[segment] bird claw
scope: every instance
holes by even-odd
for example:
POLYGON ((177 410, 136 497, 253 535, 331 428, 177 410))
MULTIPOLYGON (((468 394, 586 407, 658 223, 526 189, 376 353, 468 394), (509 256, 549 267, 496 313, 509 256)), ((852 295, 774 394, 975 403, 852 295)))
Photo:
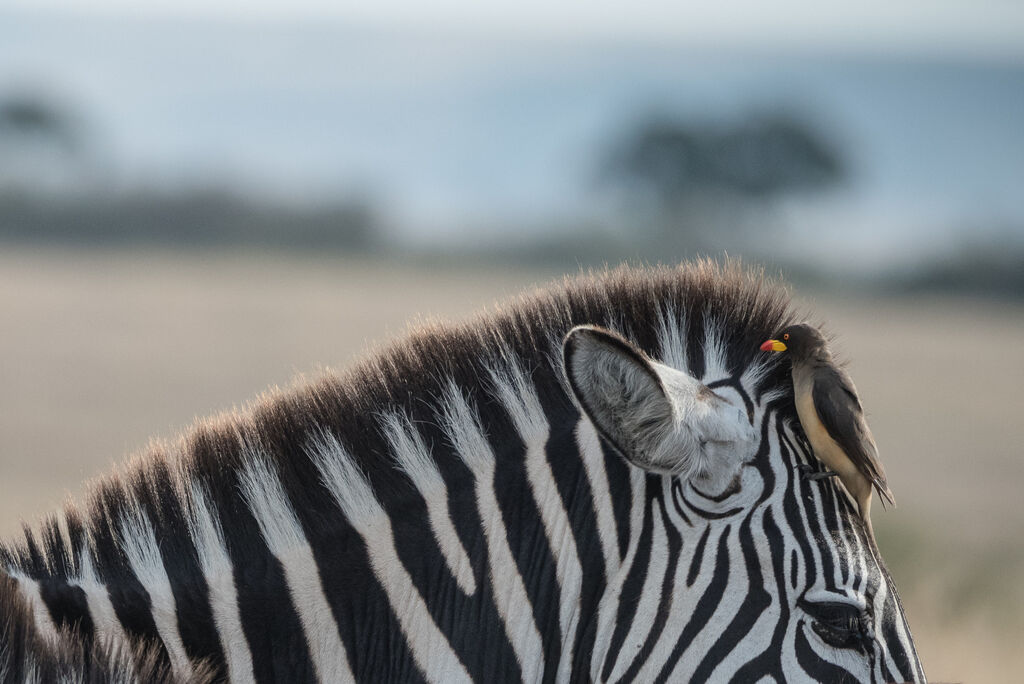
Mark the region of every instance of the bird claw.
POLYGON ((836 471, 829 470, 823 471, 818 471, 813 465, 807 464, 798 464, 797 469, 801 471, 801 475, 805 480, 816 481, 825 479, 839 475, 836 471))

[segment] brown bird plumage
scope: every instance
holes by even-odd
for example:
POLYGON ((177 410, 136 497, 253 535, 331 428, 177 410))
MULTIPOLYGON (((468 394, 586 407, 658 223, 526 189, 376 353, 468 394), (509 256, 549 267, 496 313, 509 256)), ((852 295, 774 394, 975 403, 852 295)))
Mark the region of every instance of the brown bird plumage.
POLYGON ((817 329, 809 325, 800 324, 787 327, 779 333, 778 338, 766 341, 762 346, 762 350, 784 352, 791 358, 795 405, 801 424, 816 457, 838 475, 858 504, 861 515, 870 529, 870 501, 873 488, 883 500, 895 505, 894 497, 888 486, 875 442, 865 419, 863 408, 852 380, 844 370, 835 364, 825 339, 817 329))

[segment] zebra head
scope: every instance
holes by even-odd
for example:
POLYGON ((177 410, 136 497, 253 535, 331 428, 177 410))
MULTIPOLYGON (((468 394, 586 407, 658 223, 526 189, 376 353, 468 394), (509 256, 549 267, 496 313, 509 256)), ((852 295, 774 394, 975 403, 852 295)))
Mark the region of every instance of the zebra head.
POLYGON ((870 535, 837 483, 803 477, 815 462, 797 426, 788 369, 775 357, 759 354, 758 344, 791 317, 784 292, 753 273, 706 263, 671 269, 624 269, 566 282, 463 325, 423 328, 345 372, 266 397, 247 409, 197 424, 179 443, 156 447, 122 471, 97 483, 84 506, 71 505, 20 541, 0 542, 0 681, 418 681, 441 682, 885 681, 925 679, 894 587, 870 535))
MULTIPOLYGON (((604 656, 599 677, 608 680, 662 681, 668 674, 683 681, 751 681, 770 671, 787 681, 808 678, 830 681, 896 681, 924 679, 898 595, 874 542, 848 498, 833 485, 810 482, 803 477, 814 462, 779 390, 752 397, 743 378, 725 375, 701 382, 682 369, 653 360, 622 336, 595 326, 578 326, 568 333, 563 348, 566 379, 587 421, 616 453, 640 472, 647 492, 642 531, 604 596, 596 629, 596 651, 604 656)), ((747 378, 765 371, 747 368, 747 378)))

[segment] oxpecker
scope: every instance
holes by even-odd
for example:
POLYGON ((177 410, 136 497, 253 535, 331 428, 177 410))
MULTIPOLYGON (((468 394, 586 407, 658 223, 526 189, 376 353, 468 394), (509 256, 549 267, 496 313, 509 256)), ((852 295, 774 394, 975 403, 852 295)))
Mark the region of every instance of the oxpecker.
POLYGON ((760 346, 763 351, 787 353, 791 361, 795 403, 799 420, 816 457, 831 470, 810 475, 812 480, 837 475, 858 504, 861 517, 871 530, 869 513, 872 489, 876 489, 883 500, 896 505, 888 485, 874 439, 865 419, 863 408, 850 376, 834 362, 826 340, 816 328, 806 324, 798 324, 782 329, 776 339, 767 340, 760 346))

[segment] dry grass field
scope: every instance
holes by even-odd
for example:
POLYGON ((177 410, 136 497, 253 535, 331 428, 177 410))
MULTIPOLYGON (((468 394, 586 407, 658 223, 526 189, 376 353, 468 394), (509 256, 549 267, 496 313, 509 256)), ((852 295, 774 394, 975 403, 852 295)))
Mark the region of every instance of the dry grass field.
MULTIPOLYGON (((244 256, 73 252, 2 248, 0 262, 0 535, 15 534, 22 518, 32 520, 82 492, 82 483, 144 446, 152 436, 173 436, 197 417, 233 407, 271 385, 291 383, 298 374, 347 363, 370 345, 401 333, 409 320, 425 316, 460 317, 524 288, 547 281, 556 274, 478 267, 434 268, 389 262, 244 256)), ((881 546, 897 579, 927 671, 934 681, 1014 681, 1024 670, 1024 524, 1022 439, 1024 307, 968 300, 827 298, 814 301, 801 291, 801 300, 837 335, 868 410, 900 507, 874 513, 881 546)))

